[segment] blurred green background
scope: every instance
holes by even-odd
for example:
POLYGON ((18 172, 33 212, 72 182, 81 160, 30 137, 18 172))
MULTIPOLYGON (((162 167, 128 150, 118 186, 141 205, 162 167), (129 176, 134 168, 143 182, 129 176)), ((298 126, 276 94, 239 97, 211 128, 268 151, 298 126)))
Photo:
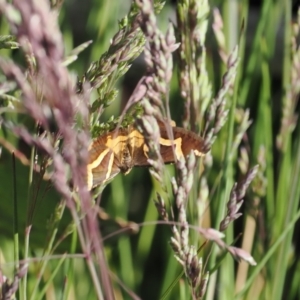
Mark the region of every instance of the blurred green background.
MULTIPOLYGON (((288 55, 284 48, 285 38, 287 33, 286 14, 290 13, 291 20, 296 18, 298 1, 210 1, 211 8, 218 7, 224 20, 224 28, 228 50, 231 51, 236 44, 240 44, 242 54, 238 79, 239 89, 237 100, 237 108, 250 109, 250 118, 254 121, 248 133, 246 144, 251 150, 250 161, 254 164, 261 145, 267 148, 267 163, 266 180, 272 179, 268 184, 268 191, 261 197, 257 215, 257 238, 253 254, 259 261, 278 236, 268 235, 268 230, 273 227, 274 222, 280 223, 283 231, 285 223, 276 219, 276 206, 280 193, 277 189, 281 176, 286 172, 288 180, 292 178, 290 171, 296 158, 291 150, 289 166, 284 169, 282 152, 277 149, 275 143, 281 120, 284 89, 284 61, 288 55), (267 201, 271 201, 274 210, 270 218, 264 217, 268 209, 267 201), (240 34, 243 21, 245 30, 241 39, 240 34)), ((122 233, 104 241, 106 253, 111 271, 117 274, 121 281, 143 299, 158 299, 180 272, 181 268, 174 258, 169 242, 171 233, 169 227, 150 225, 141 227, 137 234, 122 233)), ((127 0, 100 1, 96 0, 82 1, 66 0, 60 11, 59 19, 64 39, 66 54, 79 45, 92 39, 92 44, 80 54, 78 60, 70 65, 70 70, 81 77, 92 61, 98 60, 108 48, 111 39, 118 30, 118 21, 128 13, 131 1, 127 0)), ((145 168, 134 168, 128 176, 120 174, 105 189, 101 199, 101 205, 110 216, 110 220, 101 221, 101 229, 104 237, 119 229, 119 219, 138 223, 155 221, 159 218, 153 201, 159 188, 145 168)), ((12 155, 2 147, 0 162, 0 246, 3 257, 0 262, 2 272, 12 274, 13 266, 5 263, 13 260, 13 180, 12 155)), ((61 197, 49 186, 49 182, 43 182, 40 187, 35 210, 30 241, 32 250, 31 257, 40 255, 44 246, 47 242, 48 221, 61 197)), ((139 79, 143 74, 145 66, 141 56, 135 62, 123 79, 118 83, 119 97, 104 113, 102 122, 108 119, 113 115, 118 116, 139 79)), ((29 168, 16 161, 16 187, 18 203, 18 215, 21 245, 24 238, 24 227, 26 223, 27 199, 29 168)), ((95 299, 88 272, 82 259, 74 259, 74 270, 73 285, 68 299, 95 299)), ((207 36, 207 62, 215 94, 219 89, 224 71, 224 66, 218 57, 218 47, 211 28, 212 16, 211 12, 209 30, 207 36)), ((281 299, 299 299, 300 293, 296 283, 299 275, 299 243, 295 233, 295 239, 289 244, 295 246, 291 260, 290 269, 284 271, 281 279, 283 290, 290 296, 281 299)), ((208 186, 213 188, 223 167, 224 145, 227 132, 223 132, 212 148, 214 164, 208 176, 208 186)), ((179 96, 178 83, 176 73, 172 80, 170 103, 172 118, 181 126, 183 103, 179 96)), ((231 284, 227 291, 222 282, 222 276, 226 275, 225 267, 215 288, 219 292, 209 299, 233 299, 234 279, 237 264, 231 263, 233 267, 228 273, 231 284)), ((264 286, 261 290, 260 299, 276 299, 271 296, 274 283, 270 278, 278 268, 268 266, 265 261, 264 286)), ((170 20, 175 22, 174 1, 167 1, 165 7, 158 17, 159 27, 164 33, 170 20)), ((60 284, 64 277, 64 268, 55 279, 53 292, 49 289, 46 299, 63 299, 60 284)), ((188 299, 189 292, 182 278, 167 299, 188 299)), ((24 153, 30 155, 30 149, 7 132, 2 132, 1 136, 7 139, 24 153)), ((1 50, 1 55, 10 57, 22 64, 23 62, 18 50, 1 50)), ((61 254, 69 250, 72 234, 59 245, 56 253, 61 254)), ((113 281, 117 299, 132 299, 126 292, 122 292, 118 282, 113 281)), ((21 115, 7 114, 6 118, 31 125, 30 121, 21 115)), ((71 219, 65 210, 58 236, 66 229, 71 219)), ((246 218, 241 218, 236 223, 234 230, 236 235, 245 229, 246 218)), ((236 156, 232 162, 233 170, 232 178, 238 178, 238 161, 236 156)), ((1 15, 0 26, 0 34, 7 34, 8 26, 1 15)), ((174 175, 174 166, 167 166, 170 178, 174 175)), ((280 199, 282 205, 288 206, 289 200, 280 199)), ((49 272, 55 268, 55 262, 49 264, 49 272)), ((253 278, 252 290, 261 285, 256 285, 253 278)), ((34 273, 36 263, 29 267, 34 273)), ((274 261, 279 259, 274 254, 274 261)), ((288 182, 285 188, 289 191, 288 182)), ((47 273, 43 280, 47 281, 47 273)), ((291 147, 297 147, 293 142, 291 147)), ((35 278, 29 278, 33 283, 35 278)), ((299 232, 296 225, 295 232, 299 232)))

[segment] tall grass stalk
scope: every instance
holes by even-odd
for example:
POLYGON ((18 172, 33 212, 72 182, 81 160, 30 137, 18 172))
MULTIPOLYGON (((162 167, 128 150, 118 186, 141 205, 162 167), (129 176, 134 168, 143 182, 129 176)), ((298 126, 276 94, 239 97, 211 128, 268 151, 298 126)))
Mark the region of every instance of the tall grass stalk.
POLYGON ((251 299, 296 299, 299 294, 299 272, 297 228, 300 194, 299 84, 300 72, 300 13, 297 20, 292 13, 292 2, 264 0, 256 11, 248 1, 179 0, 172 5, 161 0, 133 0, 126 9, 116 1, 102 4, 92 0, 87 14, 83 9, 74 19, 88 21, 83 36, 73 36, 83 41, 71 51, 71 31, 76 29, 65 10, 71 9, 61 1, 0 1, 1 22, 0 31, 0 127, 0 141, 3 151, 0 162, 0 233, 0 249, 5 259, 13 253, 13 274, 6 273, 7 262, 1 263, 0 283, 1 299, 11 299, 16 292, 21 300, 60 297, 64 299, 251 299), (87 186, 87 165, 91 140, 115 128, 126 128, 132 124, 143 134, 149 153, 150 176, 134 168, 128 176, 121 175, 90 191, 87 186), (195 132, 202 137, 202 155, 199 159, 196 152, 176 160, 172 166, 164 166, 160 147, 160 132, 163 127, 172 141, 172 118, 179 126, 195 132), (172 22, 167 21, 159 28, 164 15, 160 13, 171 12, 172 22), (15 152, 14 166, 8 165, 4 159, 15 152), (130 76, 131 72, 140 75, 135 84, 130 76), (77 252, 84 259, 75 262, 77 252), (115 11, 123 16, 118 22, 115 11), (23 201, 27 191, 28 202, 23 201))

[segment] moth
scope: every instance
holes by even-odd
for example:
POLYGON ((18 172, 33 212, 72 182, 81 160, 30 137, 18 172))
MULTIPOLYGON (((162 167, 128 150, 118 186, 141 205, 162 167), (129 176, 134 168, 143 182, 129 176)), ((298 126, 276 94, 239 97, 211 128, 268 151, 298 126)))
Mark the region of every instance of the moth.
MULTIPOLYGON (((88 188, 91 189, 110 180, 119 173, 128 174, 133 167, 144 167, 149 166, 148 159, 148 154, 149 150, 143 136, 133 124, 125 128, 119 128, 104 134, 93 140, 89 148, 89 157, 87 169, 87 180, 88 188)), ((160 153, 164 163, 173 163, 176 159, 188 156, 192 150, 196 156, 204 155, 207 151, 204 146, 204 142, 202 138, 195 133, 179 127, 171 127, 173 132, 173 138, 171 141, 167 130, 164 125, 159 124, 160 130, 160 153)))

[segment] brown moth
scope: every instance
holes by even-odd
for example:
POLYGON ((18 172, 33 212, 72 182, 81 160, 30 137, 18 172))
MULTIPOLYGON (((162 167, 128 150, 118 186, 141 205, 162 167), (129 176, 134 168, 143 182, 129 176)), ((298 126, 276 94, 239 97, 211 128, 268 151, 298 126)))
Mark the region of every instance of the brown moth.
MULTIPOLYGON (((93 140, 89 148, 89 159, 87 169, 87 181, 89 189, 108 181, 121 172, 127 175, 134 166, 149 166, 148 159, 148 148, 143 136, 134 125, 125 128, 120 128, 104 134, 93 140)), ((160 124, 160 152, 163 159, 164 163, 173 163, 176 159, 188 156, 192 150, 196 156, 204 155, 207 151, 205 149, 203 139, 195 133, 179 127, 172 127, 174 140, 170 140, 166 127, 160 124)))

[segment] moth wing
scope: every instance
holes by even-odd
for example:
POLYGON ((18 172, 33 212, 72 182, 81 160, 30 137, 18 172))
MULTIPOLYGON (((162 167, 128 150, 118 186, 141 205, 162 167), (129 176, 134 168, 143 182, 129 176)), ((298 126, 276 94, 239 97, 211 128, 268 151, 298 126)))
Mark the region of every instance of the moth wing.
POLYGON ((120 173, 120 169, 117 166, 113 165, 110 171, 109 176, 107 176, 108 172, 108 170, 104 168, 102 167, 104 166, 99 166, 93 169, 92 172, 92 179, 91 188, 98 186, 102 184, 106 183, 112 179, 118 174, 120 173))
MULTIPOLYGON (((149 157, 149 149, 142 134, 136 130, 133 130, 130 134, 129 138, 130 144, 132 151, 132 155, 134 163, 134 166, 150 166, 148 161, 149 157)), ((166 130, 161 128, 164 128, 164 124, 162 121, 158 121, 161 133, 161 137, 159 143, 160 149, 160 153, 163 159, 164 163, 170 163, 174 162, 174 153, 173 149, 176 149, 176 144, 169 140, 166 130)), ((180 150, 181 145, 180 144, 178 149, 180 150)), ((170 128, 175 128, 174 126, 170 128)))
POLYGON ((173 140, 170 139, 167 129, 161 127, 161 132, 160 145, 161 149, 160 151, 162 156, 165 163, 171 163, 175 161, 175 157, 178 159, 185 157, 190 154, 192 150, 196 156, 200 156, 204 155, 207 151, 204 147, 204 142, 202 138, 195 133, 185 129, 177 127, 172 127, 173 135, 173 140))
POLYGON ((179 159, 183 156, 182 149, 182 145, 183 141, 180 134, 176 136, 176 131, 177 127, 165 128, 167 127, 163 126, 161 127, 160 128, 160 135, 161 133, 159 144, 160 142, 160 152, 163 159, 164 163, 171 163, 175 162, 175 156, 178 160, 179 159), (168 132, 168 130, 170 130, 173 132, 168 132), (173 134, 173 139, 171 139, 173 134))
POLYGON ((135 149, 134 156, 134 166, 139 167, 145 167, 150 165, 148 161, 148 155, 147 157, 143 149, 142 148, 140 149, 135 149))
POLYGON ((111 149, 107 148, 106 143, 107 136, 105 135, 93 141, 89 148, 89 162, 87 168, 87 180, 88 188, 91 189, 96 186, 104 183, 108 181, 114 177, 120 172, 120 168, 115 164, 114 157, 115 157, 114 153, 111 149))
MULTIPOLYGON (((148 147, 145 142, 142 147, 138 148, 136 148, 133 154, 134 154, 134 166, 146 167, 150 165, 148 161, 149 157, 149 152, 148 147)), ((165 164, 166 163, 170 163, 174 162, 174 156, 173 152, 172 145, 164 145, 160 143, 160 153, 165 164)))
POLYGON ((164 163, 171 163, 175 162, 174 154, 175 148, 175 144, 174 146, 170 145, 166 145, 160 144, 160 153, 163 159, 164 163))
POLYGON ((205 155, 208 151, 209 150, 205 148, 203 138, 201 137, 197 134, 191 131, 186 130, 182 128, 175 127, 174 129, 173 127, 174 138, 177 139, 175 138, 181 137, 182 141, 181 149, 183 154, 185 157, 190 154, 192 150, 196 156, 201 156, 205 155))
POLYGON ((148 159, 148 155, 147 150, 148 152, 148 148, 146 145, 144 136, 137 130, 135 128, 129 135, 128 139, 128 143, 131 150, 131 151, 133 166, 149 166, 148 159))

